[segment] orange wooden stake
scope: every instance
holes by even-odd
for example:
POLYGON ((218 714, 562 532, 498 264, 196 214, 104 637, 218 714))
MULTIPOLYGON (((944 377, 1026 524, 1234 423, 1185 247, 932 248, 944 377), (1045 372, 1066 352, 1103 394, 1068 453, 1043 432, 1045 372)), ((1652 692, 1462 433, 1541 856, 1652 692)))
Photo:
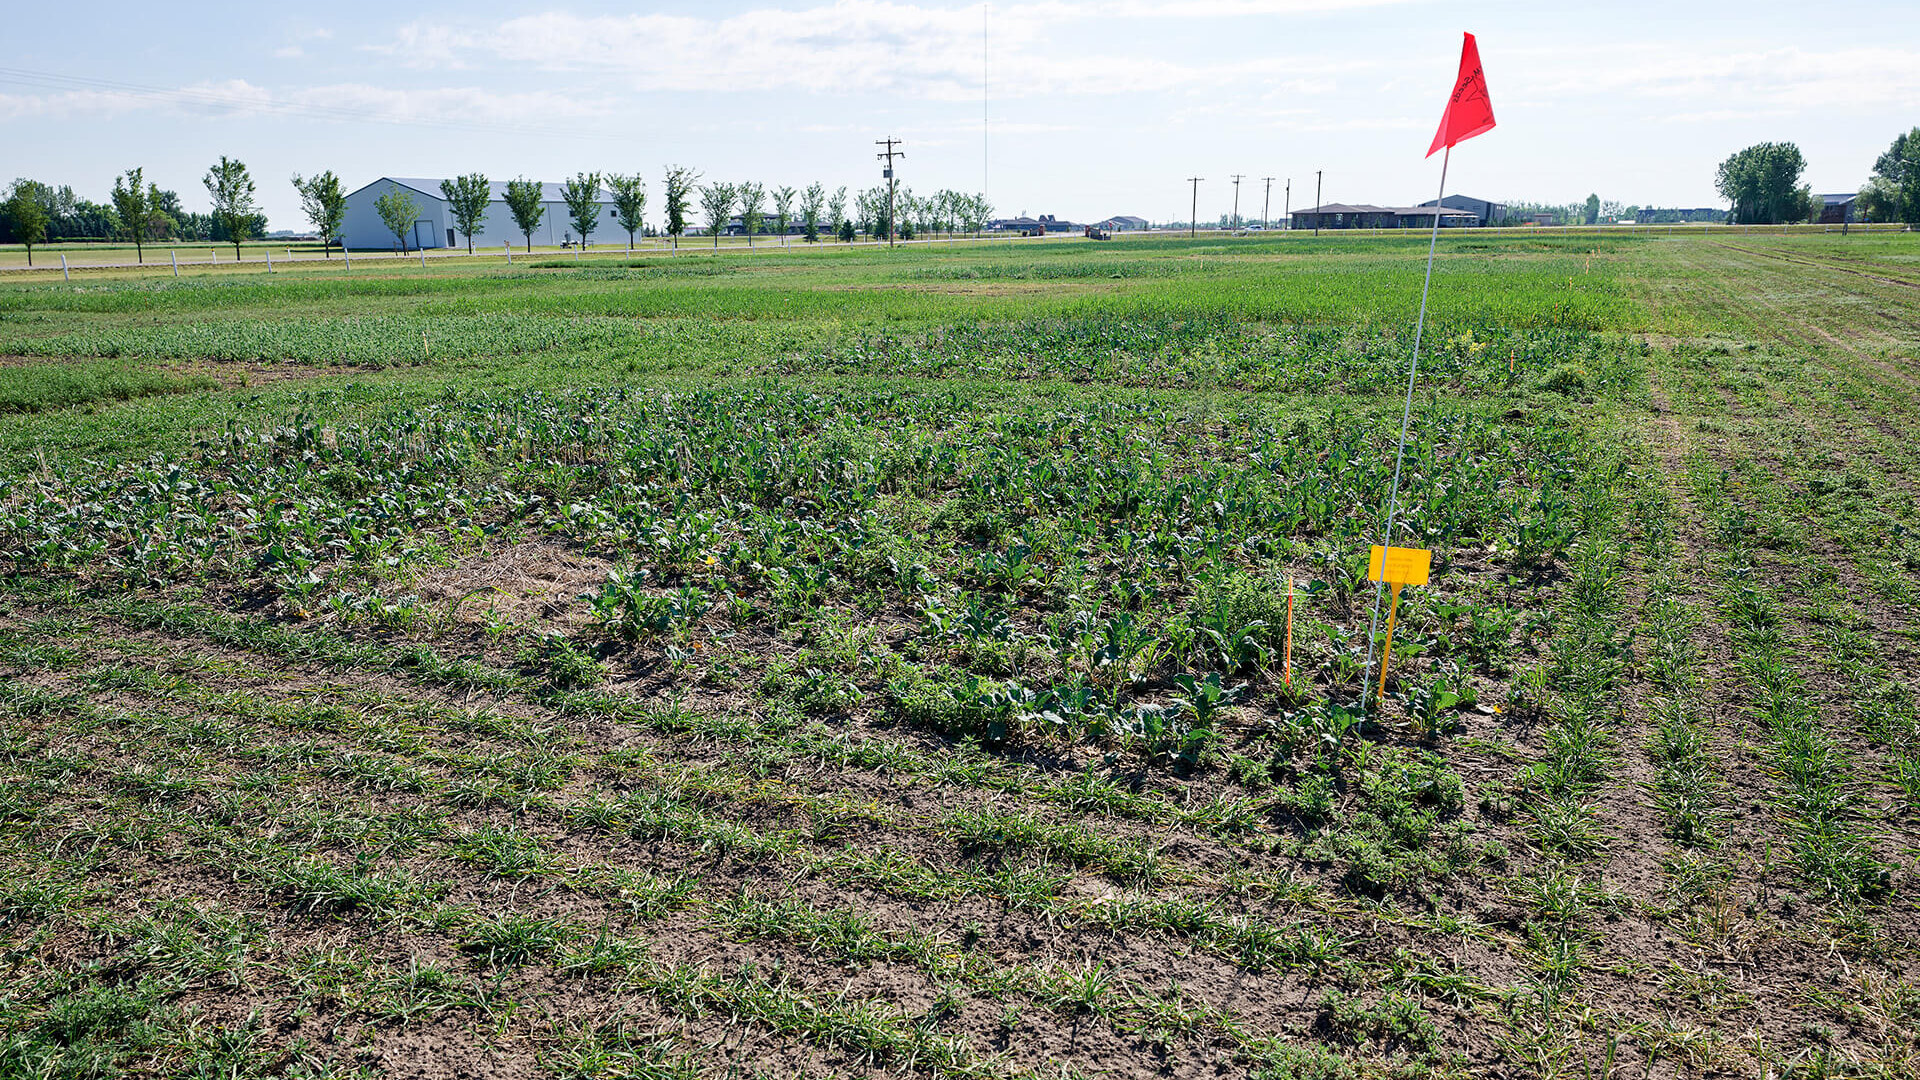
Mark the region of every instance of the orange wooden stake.
POLYGON ((1291 648, 1294 612, 1294 580, 1291 574, 1289 580, 1289 591, 1287 601, 1287 618, 1284 637, 1283 658, 1283 685, 1290 687, 1291 648))

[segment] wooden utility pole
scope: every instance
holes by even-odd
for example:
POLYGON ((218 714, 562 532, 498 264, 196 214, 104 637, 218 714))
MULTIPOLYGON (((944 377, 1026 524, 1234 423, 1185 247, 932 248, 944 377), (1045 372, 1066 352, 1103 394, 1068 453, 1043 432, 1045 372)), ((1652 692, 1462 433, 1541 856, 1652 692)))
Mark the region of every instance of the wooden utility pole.
POLYGON ((1323 215, 1320 211, 1322 206, 1321 197, 1321 181, 1323 170, 1316 170, 1316 204, 1314 218, 1314 235, 1318 236, 1320 229, 1320 222, 1323 215))
POLYGON ((1268 176, 1262 178, 1265 183, 1265 192, 1263 198, 1263 212, 1262 219, 1263 231, 1270 230, 1270 205, 1271 183, 1274 177, 1268 176))
POLYGON ((1193 186, 1192 207, 1190 211, 1190 238, 1197 235, 1197 184, 1205 178, 1195 176, 1188 179, 1193 186))
POLYGON ((1287 178, 1285 185, 1283 216, 1285 220, 1284 226, 1289 232, 1291 228, 1290 211, 1290 178, 1287 178))
POLYGON ((883 175, 888 182, 888 241, 890 247, 894 246, 897 229, 895 203, 896 180, 893 162, 895 157, 904 157, 904 151, 895 149, 895 145, 904 145, 904 141, 889 136, 885 139, 876 141, 875 145, 882 145, 885 149, 875 156, 879 159, 884 159, 886 163, 883 175))
POLYGON ((1232 180, 1234 187, 1233 207, 1231 221, 1232 231, 1237 234, 1240 228, 1240 220, 1238 214, 1238 199, 1240 184, 1244 174, 1232 174, 1232 180))

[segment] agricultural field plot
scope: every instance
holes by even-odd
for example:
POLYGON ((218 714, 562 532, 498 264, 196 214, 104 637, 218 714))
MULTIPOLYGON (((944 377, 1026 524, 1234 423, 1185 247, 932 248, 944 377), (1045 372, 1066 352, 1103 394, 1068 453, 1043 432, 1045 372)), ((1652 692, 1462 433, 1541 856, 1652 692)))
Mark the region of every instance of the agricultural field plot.
POLYGON ((1412 534, 1435 554, 1432 584, 1405 593, 1383 703, 1363 710, 1373 588, 1366 575, 1392 472, 1423 243, 1339 237, 640 257, 631 261, 102 281, 0 287, 0 1075, 449 1076, 1912 1076, 1920 1066, 1915 849, 1920 846, 1920 512, 1920 281, 1911 237, 1449 237, 1436 276, 1404 486, 1412 534))

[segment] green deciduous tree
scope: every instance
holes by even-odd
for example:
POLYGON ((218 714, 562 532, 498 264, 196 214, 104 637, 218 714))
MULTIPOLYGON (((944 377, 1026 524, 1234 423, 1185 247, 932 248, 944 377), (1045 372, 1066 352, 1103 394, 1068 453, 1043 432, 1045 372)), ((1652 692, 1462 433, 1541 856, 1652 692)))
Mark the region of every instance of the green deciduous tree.
POLYGON ((466 238, 469 254, 473 253, 473 236, 482 229, 491 199, 491 190, 489 180, 480 172, 441 181, 441 190, 459 233, 466 238))
POLYGON ((346 205, 344 192, 337 176, 331 170, 326 170, 306 180, 298 174, 293 175, 292 182, 301 200, 303 212, 323 242, 323 254, 330 258, 330 247, 338 240, 343 223, 346 205))
POLYGON ((890 190, 887 185, 876 185, 856 194, 856 208, 861 230, 876 239, 894 234, 892 217, 893 209, 890 190))
POLYGON ((798 192, 792 186, 782 186, 774 189, 771 194, 778 230, 782 245, 785 246, 789 223, 791 219, 795 199, 798 192))
POLYGON ((1794 143, 1763 143, 1748 147, 1732 155, 1718 167, 1716 189, 1732 204, 1733 222, 1743 224, 1772 224, 1806 221, 1812 214, 1813 200, 1810 188, 1800 183, 1806 160, 1794 143))
POLYGON ((419 218, 420 206, 409 191, 397 185, 393 185, 375 199, 375 208, 387 228, 392 232, 403 252, 410 249, 409 241, 414 223, 419 218))
POLYGON ((212 219, 210 215, 199 214, 185 209, 177 192, 163 189, 160 194, 160 211, 173 223, 169 235, 177 239, 192 240, 205 240, 211 237, 212 219))
POLYGON ((729 221, 737 196, 737 190, 733 185, 715 181, 701 190, 701 206, 707 222, 706 227, 713 240, 713 246, 717 249, 718 236, 724 231, 729 221))
POLYGON ((1599 220, 1601 208, 1601 201, 1597 194, 1590 194, 1587 198, 1584 205, 1583 216, 1584 223, 1589 226, 1596 225, 1599 220))
POLYGON ((677 239, 686 233, 691 194, 700 174, 692 168, 683 166, 667 166, 665 181, 665 191, 667 230, 673 246, 677 251, 677 239))
POLYGON ((962 193, 948 189, 941 189, 933 198, 932 212, 934 216, 934 229, 951 235, 958 231, 958 224, 961 219, 961 208, 966 197, 962 193))
POLYGON ((16 179, 4 208, 10 228, 16 240, 26 247, 27 266, 32 267, 32 247, 44 241, 51 214, 46 202, 45 185, 25 179, 16 179))
POLYGON ((823 185, 817 181, 809 185, 801 197, 801 214, 804 230, 804 240, 809 243, 817 242, 819 237, 821 216, 824 211, 826 202, 826 193, 823 185))
POLYGON ((601 178, 598 172, 580 172, 562 185, 562 197, 568 208, 570 224, 579 234, 581 248, 586 247, 590 236, 600 223, 602 201, 601 178))
POLYGON ((522 177, 508 182, 504 198, 516 226, 523 233, 529 253, 531 249, 531 234, 540 227, 546 211, 543 201, 542 184, 522 177))
POLYGON ((995 211, 993 206, 983 191, 975 196, 974 216, 974 228, 976 232, 983 231, 988 227, 995 211))
POLYGON ((245 165, 237 159, 230 159, 223 155, 218 163, 212 167, 203 179, 211 199, 213 216, 224 228, 235 248, 236 260, 240 257, 241 242, 252 237, 262 222, 259 209, 254 200, 256 189, 245 165))
POLYGON ((847 188, 843 185, 837 189, 828 202, 828 218, 830 230, 844 240, 851 242, 851 236, 845 226, 849 221, 846 214, 847 204, 847 188))
POLYGON ((647 198, 647 192, 644 180, 640 174, 624 175, 610 172, 606 177, 606 183, 611 192, 616 219, 629 236, 629 249, 636 234, 644 229, 644 214, 647 198))
POLYGON ((1920 223, 1920 127, 1916 127, 1896 137, 1889 149, 1876 160, 1872 178, 1860 193, 1861 210, 1869 220, 1920 223))
POLYGON ((116 178, 111 195, 112 202, 124 232, 136 245, 137 263, 144 263, 144 243, 148 236, 155 203, 158 197, 157 185, 151 185, 145 182, 142 168, 136 167, 116 178))
POLYGON ((764 208, 765 190, 762 184, 755 182, 745 182, 735 186, 735 197, 740 209, 740 214, 749 247, 753 247, 753 240, 764 219, 764 208))

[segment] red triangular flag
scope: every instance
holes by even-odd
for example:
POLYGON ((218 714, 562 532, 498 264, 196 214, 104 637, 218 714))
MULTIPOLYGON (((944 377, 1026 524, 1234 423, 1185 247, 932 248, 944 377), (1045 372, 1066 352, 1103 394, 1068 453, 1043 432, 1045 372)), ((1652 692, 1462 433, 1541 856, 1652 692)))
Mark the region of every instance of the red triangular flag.
POLYGON ((1493 128, 1496 124, 1474 35, 1465 33, 1458 76, 1427 157, 1443 148, 1448 148, 1493 128))

